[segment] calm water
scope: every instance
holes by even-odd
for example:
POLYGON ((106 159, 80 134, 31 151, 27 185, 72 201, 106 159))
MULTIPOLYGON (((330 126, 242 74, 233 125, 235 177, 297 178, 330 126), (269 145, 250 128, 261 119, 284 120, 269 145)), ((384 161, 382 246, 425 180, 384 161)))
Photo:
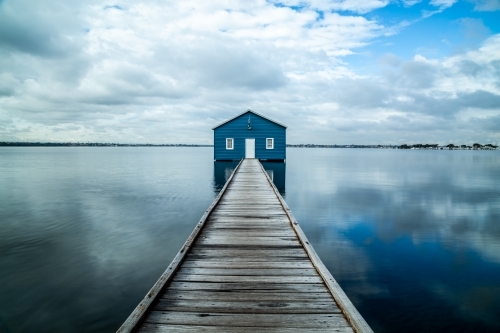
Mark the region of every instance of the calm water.
MULTIPOLYGON (((366 149, 298 149, 288 149, 287 164, 271 163, 265 165, 317 252, 362 314, 376 332, 499 332, 500 326, 500 151, 401 151, 366 149)), ((211 148, 39 148, 0 148, 0 332, 114 332, 126 318, 171 261, 234 167, 234 163, 213 163, 211 148)))

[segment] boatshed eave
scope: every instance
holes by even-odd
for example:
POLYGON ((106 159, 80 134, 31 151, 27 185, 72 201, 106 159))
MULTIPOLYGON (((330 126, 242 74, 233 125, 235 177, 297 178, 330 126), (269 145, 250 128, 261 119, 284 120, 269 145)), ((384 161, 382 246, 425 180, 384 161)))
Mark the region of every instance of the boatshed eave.
POLYGON ((243 115, 247 113, 252 113, 269 121, 281 126, 286 129, 287 127, 287 126, 280 123, 271 119, 256 112, 249 109, 240 114, 225 121, 212 128, 212 130, 214 130, 223 125, 243 115))

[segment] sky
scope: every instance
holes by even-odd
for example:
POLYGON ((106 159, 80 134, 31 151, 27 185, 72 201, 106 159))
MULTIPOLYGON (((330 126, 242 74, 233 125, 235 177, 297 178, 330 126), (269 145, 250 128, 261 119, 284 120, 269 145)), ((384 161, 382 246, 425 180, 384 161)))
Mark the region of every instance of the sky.
POLYGON ((500 0, 236 0, 130 1, 0 0, 0 141, 162 143, 210 144, 214 141, 212 127, 249 109, 287 125, 287 143, 346 144, 393 144, 432 143, 445 144, 500 143, 500 0))

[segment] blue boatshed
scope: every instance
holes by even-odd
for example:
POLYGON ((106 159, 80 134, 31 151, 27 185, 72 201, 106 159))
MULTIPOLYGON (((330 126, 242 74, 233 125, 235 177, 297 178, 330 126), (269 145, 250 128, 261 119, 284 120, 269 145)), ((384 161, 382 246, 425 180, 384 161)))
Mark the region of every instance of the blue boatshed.
POLYGON ((212 128, 214 131, 214 161, 226 161, 239 160, 243 158, 255 158, 265 161, 286 161, 286 126, 268 118, 251 110, 248 110, 243 113, 236 116, 212 128))

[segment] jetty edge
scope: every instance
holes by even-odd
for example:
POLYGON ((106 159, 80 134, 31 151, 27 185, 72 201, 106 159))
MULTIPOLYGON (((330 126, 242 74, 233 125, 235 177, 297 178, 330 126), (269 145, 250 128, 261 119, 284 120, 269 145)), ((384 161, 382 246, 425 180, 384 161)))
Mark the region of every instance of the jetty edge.
POLYGON ((214 201, 206 211, 174 259, 159 279, 119 329, 117 333, 132 332, 301 332, 373 332, 319 258, 287 205, 258 159, 243 159, 239 163, 214 201))
POLYGON ((306 251, 309 258, 320 275, 338 305, 355 331, 361 333, 368 333, 373 331, 350 300, 323 263, 308 240, 294 216, 292 212, 268 175, 261 164, 259 163, 267 179, 284 210, 290 220, 292 228, 293 228, 300 242, 306 251))
POLYGON ((117 333, 122 333, 135 332, 147 313, 152 303, 157 299, 159 294, 172 279, 193 243, 197 238, 202 228, 205 224, 213 209, 218 203, 224 194, 227 188, 231 182, 237 170, 243 161, 243 158, 238 164, 231 174, 226 183, 215 199, 202 216, 200 220, 180 250, 167 268, 140 303, 138 305, 118 330, 117 333))

